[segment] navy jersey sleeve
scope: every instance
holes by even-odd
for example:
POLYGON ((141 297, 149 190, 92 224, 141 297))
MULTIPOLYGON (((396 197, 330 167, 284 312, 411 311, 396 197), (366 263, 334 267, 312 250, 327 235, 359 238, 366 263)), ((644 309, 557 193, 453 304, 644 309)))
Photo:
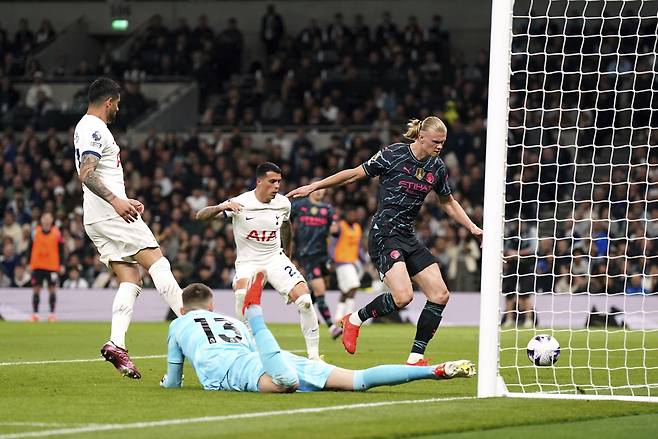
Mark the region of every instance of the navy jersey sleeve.
POLYGON ((437 179, 434 185, 434 189, 436 193, 440 196, 447 196, 452 194, 453 190, 449 182, 449 175, 447 167, 446 168, 445 163, 440 169, 437 176, 437 179))
POLYGON ((378 152, 366 162, 362 164, 362 166, 368 176, 372 178, 381 175, 385 174, 392 169, 392 165, 394 153, 390 148, 385 148, 378 152))

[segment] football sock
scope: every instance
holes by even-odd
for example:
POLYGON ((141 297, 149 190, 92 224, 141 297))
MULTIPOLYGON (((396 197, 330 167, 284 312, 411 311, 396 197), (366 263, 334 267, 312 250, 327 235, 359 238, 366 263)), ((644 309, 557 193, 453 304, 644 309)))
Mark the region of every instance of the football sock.
POLYGON ((320 296, 316 296, 316 302, 318 309, 326 324, 329 327, 333 324, 330 311, 326 303, 325 296, 324 295, 320 296))
POLYGON ((344 301, 340 301, 337 305, 336 309, 335 314, 336 321, 339 321, 343 316, 347 314, 345 311, 346 307, 346 305, 344 301))
POLYGON ((375 318, 387 315, 399 309, 396 305, 393 296, 389 291, 378 296, 365 306, 358 311, 358 317, 362 322, 367 320, 370 318, 375 318))
POLYGON ((412 346, 411 353, 423 355, 428 343, 434 335, 442 319, 442 314, 446 306, 445 304, 438 304, 428 301, 427 301, 418 319, 415 339, 412 346))
POLYGON ((344 313, 343 315, 347 314, 352 313, 354 309, 354 305, 355 301, 353 298, 349 298, 345 300, 345 308, 344 313))
POLYGON ((128 329, 132 317, 135 300, 141 291, 141 287, 133 283, 127 282, 122 282, 119 286, 113 302, 112 315, 111 332, 110 341, 119 347, 125 349, 125 335, 128 329))
POLYGON ((152 278, 154 285, 164 300, 176 314, 178 316, 180 316, 180 311, 183 305, 182 302, 182 291, 171 271, 171 267, 169 261, 163 256, 154 263, 151 266, 148 271, 152 278))
POLYGON ((40 294, 38 293, 33 293, 32 300, 33 313, 38 313, 38 310, 40 302, 40 294))
POLYGON ((243 315, 242 310, 247 290, 243 288, 244 289, 239 289, 234 291, 235 297, 235 313, 236 317, 240 320, 245 321, 246 317, 243 315))
POLYGON ((49 294, 49 301, 50 313, 54 313, 55 312, 56 300, 56 293, 54 292, 50 293, 49 294))
POLYGON ((359 391, 363 391, 375 387, 387 385, 395 385, 423 379, 438 379, 434 372, 435 366, 417 366, 395 365, 383 365, 361 370, 354 371, 354 390, 359 391))
POLYGON ((295 302, 300 315, 300 326, 306 342, 308 357, 311 358, 315 358, 319 357, 319 330, 318 319, 309 294, 304 294, 295 300, 295 302))
POLYGON ((261 305, 250 305, 246 311, 246 315, 257 345, 260 359, 266 372, 272 379, 275 384, 286 387, 291 387, 298 383, 298 378, 295 370, 284 357, 276 340, 267 327, 263 318, 261 305))

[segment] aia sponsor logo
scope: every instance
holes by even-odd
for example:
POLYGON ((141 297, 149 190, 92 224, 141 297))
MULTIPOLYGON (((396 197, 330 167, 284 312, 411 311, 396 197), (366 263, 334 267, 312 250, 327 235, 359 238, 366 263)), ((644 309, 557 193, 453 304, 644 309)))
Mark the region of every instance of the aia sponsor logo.
POLYGON ((255 230, 251 230, 245 239, 250 240, 255 240, 259 242, 267 242, 272 241, 277 239, 277 230, 271 231, 264 230, 259 232, 255 230))

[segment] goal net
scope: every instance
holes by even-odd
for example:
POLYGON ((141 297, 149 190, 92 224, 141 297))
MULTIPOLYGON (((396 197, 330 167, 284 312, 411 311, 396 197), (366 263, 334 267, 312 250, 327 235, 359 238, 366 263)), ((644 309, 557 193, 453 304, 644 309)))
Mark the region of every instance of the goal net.
POLYGON ((658 401, 658 1, 506 0, 493 2, 486 188, 481 317, 479 395, 604 398, 658 401), (562 345, 559 360, 551 367, 537 367, 527 358, 526 345, 537 334, 550 334, 562 345))

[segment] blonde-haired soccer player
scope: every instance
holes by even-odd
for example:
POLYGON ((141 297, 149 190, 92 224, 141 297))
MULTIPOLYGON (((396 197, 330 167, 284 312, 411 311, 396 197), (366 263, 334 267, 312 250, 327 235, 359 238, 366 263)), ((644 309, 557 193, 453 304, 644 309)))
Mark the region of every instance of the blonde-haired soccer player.
POLYGON ((378 209, 373 218, 369 238, 369 252, 372 262, 376 265, 381 277, 391 291, 380 295, 356 313, 349 314, 342 319, 343 329, 342 339, 345 349, 352 354, 356 352, 356 344, 361 324, 368 319, 381 317, 405 307, 413 298, 413 283, 426 295, 427 301, 417 323, 416 335, 406 364, 428 364, 423 354, 438 327, 450 295, 436 260, 429 250, 415 237, 414 224, 419 211, 428 193, 433 190, 438 194, 441 208, 457 222, 465 227, 479 240, 483 231, 470 220, 459 203, 452 195, 452 189, 448 180, 448 169, 439 156, 447 139, 447 128, 439 118, 431 116, 422 120, 414 119, 410 121, 405 136, 413 143, 398 143, 387 146, 373 156, 370 160, 355 168, 341 171, 320 181, 293 190, 286 195, 293 198, 304 197, 317 190, 345 184, 367 177, 379 177, 379 192, 378 209))

